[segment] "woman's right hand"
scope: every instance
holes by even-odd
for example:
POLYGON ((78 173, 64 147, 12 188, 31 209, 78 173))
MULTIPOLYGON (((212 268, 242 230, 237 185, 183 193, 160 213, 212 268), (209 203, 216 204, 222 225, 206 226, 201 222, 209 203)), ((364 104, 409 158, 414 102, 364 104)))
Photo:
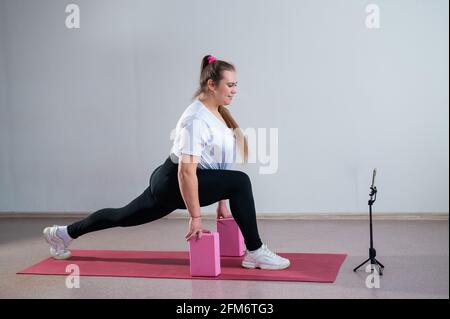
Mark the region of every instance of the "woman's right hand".
POLYGON ((188 242, 192 237, 197 237, 198 240, 202 237, 202 233, 205 232, 210 232, 206 230, 203 230, 202 225, 201 217, 191 217, 190 219, 188 228, 188 232, 185 237, 188 242))

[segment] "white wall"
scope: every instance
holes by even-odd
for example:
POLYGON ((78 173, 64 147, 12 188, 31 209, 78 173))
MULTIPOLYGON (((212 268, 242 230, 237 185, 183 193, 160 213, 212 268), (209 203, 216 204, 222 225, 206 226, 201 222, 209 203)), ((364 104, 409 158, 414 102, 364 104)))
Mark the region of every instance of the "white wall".
POLYGON ((379 0, 381 29, 367 29, 365 23, 367 1, 335 0, 231 1, 197 0, 146 1, 90 0, 61 1, 0 0, 0 211, 87 212, 106 207, 122 207, 147 188, 150 174, 168 155, 171 144, 169 135, 196 88, 201 57, 208 53, 237 65, 238 94, 230 109, 242 127, 278 128, 278 172, 270 175, 259 174, 259 163, 237 168, 251 175, 257 211, 276 213, 325 213, 366 212, 372 167, 378 168, 377 185, 379 190, 376 212, 448 212, 449 173, 448 16, 448 0, 379 0), (81 29, 71 31, 65 27, 65 5, 77 3, 81 10, 81 29))

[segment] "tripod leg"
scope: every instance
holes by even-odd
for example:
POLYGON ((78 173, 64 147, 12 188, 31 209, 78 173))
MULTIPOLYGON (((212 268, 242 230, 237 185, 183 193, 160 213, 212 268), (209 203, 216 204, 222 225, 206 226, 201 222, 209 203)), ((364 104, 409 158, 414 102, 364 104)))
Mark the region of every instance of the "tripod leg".
POLYGON ((378 267, 378 273, 381 277, 383 274, 383 269, 377 262, 376 266, 378 267))
POLYGON ((374 259, 374 265, 375 263, 378 267, 378 272, 381 277, 383 275, 383 271, 384 267, 378 260, 374 259))
POLYGON ((358 269, 362 266, 369 261, 370 261, 370 258, 368 258, 368 259, 355 268, 353 271, 356 272, 357 270, 358 269))
POLYGON ((383 269, 384 267, 383 263, 382 265, 380 261, 379 263, 379 261, 375 259, 376 263, 377 262, 383 269))

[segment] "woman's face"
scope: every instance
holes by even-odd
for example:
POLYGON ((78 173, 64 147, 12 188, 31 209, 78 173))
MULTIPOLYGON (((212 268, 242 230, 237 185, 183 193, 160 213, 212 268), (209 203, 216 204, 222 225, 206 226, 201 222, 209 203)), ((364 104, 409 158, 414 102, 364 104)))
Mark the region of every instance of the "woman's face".
POLYGON ((218 86, 214 88, 216 101, 220 105, 227 105, 231 104, 233 98, 236 93, 236 88, 237 84, 236 77, 236 72, 232 71, 222 71, 222 78, 218 86))

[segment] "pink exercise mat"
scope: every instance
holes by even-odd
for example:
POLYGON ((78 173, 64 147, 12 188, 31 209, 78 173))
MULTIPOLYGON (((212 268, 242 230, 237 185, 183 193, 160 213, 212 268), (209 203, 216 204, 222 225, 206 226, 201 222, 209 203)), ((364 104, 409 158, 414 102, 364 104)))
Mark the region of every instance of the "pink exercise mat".
POLYGON ((75 264, 79 267, 81 276, 139 277, 146 278, 170 278, 216 280, 251 280, 274 281, 296 281, 333 283, 347 254, 290 253, 279 253, 280 256, 290 259, 291 265, 288 269, 279 270, 246 269, 241 267, 242 257, 221 257, 221 274, 216 277, 194 277, 190 276, 189 252, 185 251, 140 251, 98 250, 71 250, 72 258, 65 260, 56 260, 50 257, 43 260, 17 273, 18 274, 53 275, 69 275, 70 271, 66 271, 66 265, 75 264))

